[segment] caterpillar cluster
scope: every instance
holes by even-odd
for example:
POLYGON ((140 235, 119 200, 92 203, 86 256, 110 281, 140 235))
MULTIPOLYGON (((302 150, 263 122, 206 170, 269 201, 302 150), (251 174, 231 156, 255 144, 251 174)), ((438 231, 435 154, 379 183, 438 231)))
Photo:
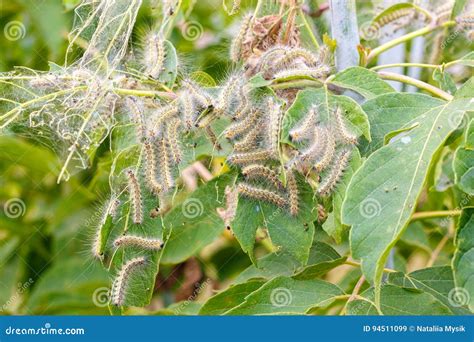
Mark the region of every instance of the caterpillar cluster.
POLYGON ((352 129, 344 115, 342 108, 337 107, 332 111, 328 122, 323 122, 320 117, 317 106, 312 106, 308 111, 296 124, 289 132, 290 138, 293 142, 297 144, 297 153, 286 163, 285 168, 288 172, 298 172, 304 175, 315 173, 319 175, 319 185, 317 189, 318 194, 322 196, 328 196, 333 191, 347 166, 350 159, 352 148, 357 142, 357 134, 352 129))

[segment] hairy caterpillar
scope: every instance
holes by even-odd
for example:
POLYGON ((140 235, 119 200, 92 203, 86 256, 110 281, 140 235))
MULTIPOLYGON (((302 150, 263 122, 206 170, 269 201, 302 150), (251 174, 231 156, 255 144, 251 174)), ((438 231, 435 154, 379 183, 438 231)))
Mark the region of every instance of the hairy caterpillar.
POLYGON ((222 148, 222 147, 218 141, 218 139, 212 128, 213 127, 208 126, 204 129, 206 130, 206 134, 208 137, 211 143, 217 150, 221 150, 222 148))
POLYGON ((324 146, 324 142, 327 138, 326 130, 320 127, 313 128, 313 133, 311 137, 311 143, 300 155, 295 157, 288 163, 286 168, 290 170, 297 166, 301 166, 305 164, 309 161, 311 161, 315 159, 317 155, 321 153, 321 146, 324 146))
POLYGON ((139 247, 148 250, 159 250, 163 248, 164 244, 163 240, 157 239, 153 239, 132 235, 124 235, 117 238, 112 244, 116 247, 130 247, 128 246, 139 247))
POLYGON ((249 100, 247 95, 245 92, 244 87, 241 87, 240 102, 240 103, 236 109, 232 117, 232 120, 237 120, 241 119, 244 115, 248 113, 249 107, 249 100))
POLYGON ((232 42, 230 49, 230 58, 233 62, 237 62, 241 59, 242 47, 243 42, 247 34, 252 22, 253 17, 251 14, 247 14, 247 15, 243 17, 238 34, 237 34, 232 42))
POLYGON ((209 127, 212 123, 215 120, 219 117, 219 113, 213 110, 212 111, 205 113, 203 114, 206 114, 198 118, 197 123, 194 125, 198 128, 202 128, 209 127))
POLYGON ((301 59, 309 66, 315 66, 319 59, 311 52, 303 48, 293 48, 291 49, 287 49, 282 57, 276 61, 276 62, 273 68, 277 70, 286 67, 290 65, 297 59, 301 59))
POLYGON ((141 104, 136 98, 132 97, 126 97, 125 102, 128 109, 131 114, 131 118, 133 122, 137 125, 137 138, 140 142, 144 140, 146 136, 146 129, 145 125, 144 112, 141 104))
POLYGON ((270 150, 274 153, 275 157, 279 155, 279 140, 281 125, 283 118, 284 113, 281 109, 280 105, 276 103, 271 97, 268 101, 268 107, 270 111, 269 145, 270 150))
POLYGON ((272 57, 278 57, 281 53, 289 50, 289 47, 281 45, 277 45, 269 49, 260 57, 259 61, 258 70, 260 71, 265 70, 269 67, 266 65, 273 60, 272 57))
POLYGON ((231 223, 235 216, 237 208, 238 202, 238 191, 234 188, 227 185, 225 189, 226 207, 224 208, 217 208, 217 212, 221 217, 223 219, 225 227, 229 230, 231 229, 231 223))
POLYGON ((330 69, 327 65, 323 65, 315 68, 299 68, 283 70, 279 72, 274 74, 274 79, 298 78, 302 77, 321 78, 327 77, 330 73, 330 69))
POLYGON ((107 219, 110 217, 115 218, 117 213, 118 206, 120 205, 120 200, 111 198, 105 205, 103 212, 97 229, 96 230, 94 239, 92 243, 92 253, 94 257, 98 259, 102 259, 104 251, 103 250, 104 246, 104 242, 102 236, 102 229, 106 223, 107 219))
POLYGON ((253 110, 241 120, 233 124, 226 129, 224 133, 225 137, 229 139, 233 139, 239 135, 247 132, 256 125, 257 122, 260 118, 262 113, 258 110, 253 110))
POLYGON ((161 179, 163 183, 163 188, 166 192, 173 188, 175 184, 174 180, 172 167, 170 157, 169 155, 170 151, 169 145, 165 138, 161 138, 159 142, 159 152, 161 171, 161 179))
POLYGON ((153 193, 157 194, 162 191, 162 186, 158 180, 158 172, 156 164, 157 163, 156 156, 156 152, 155 147, 148 141, 144 143, 144 154, 146 166, 145 173, 145 179, 149 187, 153 193))
POLYGON ((338 153, 334 159, 334 163, 330 169, 325 177, 320 184, 317 190, 319 195, 324 196, 328 196, 329 194, 334 188, 341 177, 349 161, 352 152, 348 149, 344 149, 338 153))
POLYGON ((294 216, 298 215, 299 209, 299 194, 297 182, 294 173, 290 171, 290 172, 287 173, 287 185, 289 201, 290 213, 293 217, 294 216))
POLYGON ((141 192, 140 185, 137 179, 135 173, 131 170, 127 171, 128 182, 128 186, 130 197, 131 206, 132 212, 132 219, 135 224, 141 224, 143 221, 142 195, 141 192))
POLYGON ((183 118, 185 125, 188 130, 191 130, 194 125, 196 118, 196 111, 194 107, 194 104, 191 97, 183 93, 180 99, 183 109, 183 118))
POLYGON ((313 105, 306 116, 302 119, 300 121, 296 127, 290 130, 289 134, 292 141, 298 142, 304 139, 307 139, 314 128, 317 122, 318 118, 318 114, 314 105, 313 105))
POLYGON ((247 166, 242 169, 242 173, 245 177, 249 179, 258 178, 262 178, 267 180, 271 183, 277 188, 279 189, 283 188, 283 185, 279 179, 277 173, 271 169, 265 166, 257 164, 253 164, 247 166))
POLYGON ((190 95, 198 102, 200 106, 204 108, 208 108, 212 106, 212 102, 210 98, 194 81, 188 79, 184 79, 182 83, 184 88, 185 89, 189 91, 189 95, 190 95))
POLYGON ((234 145, 234 150, 240 152, 247 152, 255 148, 261 128, 261 125, 257 125, 249 131, 242 139, 235 142, 234 145))
POLYGON ((169 140, 171 156, 175 164, 179 164, 181 161, 182 157, 182 153, 178 136, 178 131, 181 124, 181 121, 178 119, 173 119, 167 125, 166 135, 169 140))
POLYGON ((112 285, 111 296, 111 300, 112 304, 119 306, 123 305, 125 301, 125 294, 130 276, 137 268, 146 264, 146 259, 143 257, 139 257, 128 260, 122 267, 114 281, 112 285))
POLYGON ((351 132, 348 128, 343 115, 342 116, 343 110, 339 107, 334 111, 335 121, 335 125, 338 135, 343 142, 347 144, 356 144, 357 142, 357 136, 351 132))
POLYGON ((408 19, 413 16, 415 12, 413 8, 408 8, 404 9, 399 9, 385 15, 377 20, 374 24, 379 29, 384 27, 401 19, 408 19))
POLYGON ((145 66, 145 73, 155 79, 159 76, 163 69, 165 56, 165 51, 164 42, 162 38, 157 34, 152 33, 148 35, 146 39, 145 46, 143 54, 143 62, 145 66))
POLYGON ((228 159, 229 163, 234 164, 248 164, 256 162, 267 161, 273 159, 274 156, 273 151, 266 149, 268 150, 261 150, 252 152, 244 153, 240 153, 234 154, 228 157, 228 159))
POLYGON ((175 105, 171 104, 166 106, 161 109, 156 113, 155 112, 156 119, 153 125, 154 129, 159 129, 166 121, 170 119, 174 116, 178 114, 178 107, 175 105))
POLYGON ((279 207, 284 208, 287 204, 287 200, 283 197, 277 193, 272 191, 255 187, 249 185, 244 183, 240 183, 237 188, 239 193, 247 197, 258 200, 261 200, 275 204, 279 207))
POLYGON ((330 56, 331 56, 329 47, 326 45, 322 45, 318 51, 316 65, 329 65, 330 63, 330 56))
POLYGON ((334 135, 332 131, 328 128, 323 128, 324 144, 324 149, 321 156, 320 156, 318 161, 313 166, 316 170, 316 171, 320 172, 327 167, 328 167, 332 159, 333 159, 336 147, 336 143, 334 135))
POLYGON ((241 85, 241 76, 237 74, 233 74, 229 79, 222 88, 217 101, 217 105, 215 107, 215 112, 219 114, 227 113, 228 110, 232 103, 235 96, 236 91, 241 85))

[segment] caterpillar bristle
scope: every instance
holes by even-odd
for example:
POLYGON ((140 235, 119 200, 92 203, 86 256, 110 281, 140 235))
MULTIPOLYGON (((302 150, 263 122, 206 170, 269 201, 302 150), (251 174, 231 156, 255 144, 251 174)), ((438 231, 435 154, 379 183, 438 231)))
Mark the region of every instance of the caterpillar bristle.
POLYGON ((244 196, 252 199, 265 201, 276 205, 281 208, 285 208, 287 204, 287 200, 282 196, 276 192, 265 189, 254 187, 244 183, 241 183, 237 185, 238 193, 244 196))
POLYGON ((252 21, 253 17, 252 14, 248 14, 243 17, 240 27, 239 31, 233 40, 230 49, 230 59, 235 63, 241 60, 242 54, 242 46, 246 36, 251 26, 252 21))
POLYGON ((274 79, 300 78, 305 77, 313 78, 318 79, 327 77, 330 74, 331 70, 328 66, 324 65, 318 67, 312 68, 298 68, 283 70, 274 74, 274 79))
POLYGON ((161 177, 160 177, 163 184, 163 190, 166 192, 170 191, 175 185, 173 174, 172 163, 170 156, 170 148, 169 144, 165 138, 161 138, 159 142, 159 149, 160 167, 161 167, 160 171, 161 177))
POLYGON ((183 119, 185 125, 187 130, 189 131, 190 130, 194 127, 197 116, 196 117, 197 112, 194 105, 192 98, 188 95, 183 93, 180 97, 180 101, 182 105, 183 119))
POLYGON ((323 131, 324 141, 322 153, 319 157, 317 162, 313 166, 317 172, 320 172, 329 166, 334 156, 336 145, 334 134, 330 128, 324 128, 323 131))
POLYGON ((131 208, 132 214, 132 221, 136 224, 141 224, 143 221, 143 211, 142 196, 139 182, 135 174, 132 170, 127 170, 128 184, 128 189, 130 197, 131 208))
POLYGON ((260 110, 254 109, 247 114, 243 119, 229 126, 224 132, 225 137, 228 139, 233 139, 240 135, 249 131, 256 125, 262 114, 260 110))
POLYGON ((123 306, 125 302, 125 298, 126 292, 131 274, 137 270, 140 267, 146 264, 146 260, 145 257, 138 257, 128 260, 122 267, 118 273, 112 285, 111 296, 111 304, 118 306, 123 306))
POLYGON ((295 142, 299 142, 305 139, 308 139, 316 124, 318 120, 318 113, 315 106, 312 106, 309 111, 299 122, 296 127, 291 129, 289 133, 291 140, 295 142))
POLYGON ((160 193, 162 190, 162 186, 159 181, 159 173, 157 167, 156 149, 151 142, 148 141, 144 143, 145 171, 145 179, 148 186, 153 193, 156 194, 160 193))
POLYGON ((297 182, 295 176, 293 172, 288 172, 287 175, 287 185, 289 201, 290 214, 293 216, 297 216, 299 212, 299 192, 297 182))
POLYGON ((276 157, 279 156, 279 140, 280 136, 281 126, 283 119, 284 112, 281 110, 281 106, 275 102, 273 98, 269 98, 268 103, 268 107, 270 112, 269 119, 270 123, 269 124, 269 148, 276 157))
POLYGON ((234 151, 241 153, 242 152, 248 152, 256 148, 256 144, 260 133, 260 129, 261 129, 260 125, 257 125, 253 128, 239 140, 234 143, 234 151))
POLYGON ((188 91, 192 98, 194 98, 202 108, 208 108, 212 106, 212 102, 208 94, 192 80, 188 79, 184 79, 182 83, 184 89, 188 91))
POLYGON ((240 89, 243 78, 240 74, 235 74, 230 77, 221 89, 215 107, 215 112, 220 115, 223 114, 229 114, 230 108, 235 100, 235 95, 239 92, 236 90, 240 89))
POLYGON ((277 60, 274 66, 275 71, 283 68, 288 67, 294 63, 297 59, 301 59, 307 66, 316 66, 318 59, 313 53, 303 48, 292 48, 286 50, 282 57, 277 60))
POLYGON ((168 119, 169 120, 178 114, 179 112, 178 106, 173 104, 170 104, 160 109, 156 112, 154 113, 154 117, 153 128, 158 129, 164 125, 168 119))
POLYGON ((172 119, 167 125, 167 135, 169 142, 171 155, 174 163, 177 164, 181 163, 182 157, 182 152, 178 135, 180 126, 181 126, 181 121, 178 119, 172 119))
POLYGON ((351 156, 351 151, 348 149, 344 149, 336 155, 334 159, 333 164, 328 172, 322 180, 319 186, 317 191, 320 196, 327 196, 333 191, 341 177, 347 166, 351 156))
POLYGON ((163 248, 164 244, 163 240, 157 239, 153 239, 132 235, 124 235, 117 238, 113 243, 114 247, 118 248, 119 247, 138 247, 142 249, 149 250, 159 250, 163 248))
POLYGON ((125 103, 129 113, 131 117, 132 122, 136 125, 137 130, 136 131, 137 141, 143 141, 146 137, 146 130, 143 105, 140 100, 134 97, 129 96, 125 98, 125 103))
POLYGON ((251 164, 251 163, 267 161, 274 159, 273 151, 266 149, 264 150, 259 150, 251 152, 245 153, 239 153, 233 154, 228 157, 228 162, 232 164, 239 165, 251 164))
POLYGON ((150 33, 146 38, 145 47, 143 53, 143 63, 145 67, 145 74, 155 79, 159 77, 164 68, 165 52, 164 41, 159 35, 154 33, 150 33))
POLYGON ((278 189, 283 189, 283 184, 279 179, 277 173, 268 167, 258 164, 252 164, 247 166, 242 169, 242 174, 248 179, 263 178, 269 182, 278 189))
POLYGON ((343 110, 339 107, 338 106, 334 112, 335 124, 335 126, 336 130, 340 139, 346 144, 353 144, 351 145, 357 144, 358 137, 350 131, 343 115, 343 110))

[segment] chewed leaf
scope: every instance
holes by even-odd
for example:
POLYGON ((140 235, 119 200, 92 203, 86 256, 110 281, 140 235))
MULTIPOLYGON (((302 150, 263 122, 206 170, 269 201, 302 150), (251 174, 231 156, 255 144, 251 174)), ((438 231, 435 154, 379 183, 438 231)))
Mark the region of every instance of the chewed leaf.
MULTIPOLYGON (((362 260, 362 269, 367 278, 375 284, 376 296, 376 303, 380 300, 379 293, 382 271, 389 252, 404 230, 415 207, 433 157, 451 133, 456 129, 457 125, 450 124, 450 119, 453 114, 473 109, 474 105, 466 100, 459 100, 429 109, 420 124, 407 135, 385 146, 373 153, 356 173, 352 179, 347 192, 347 196, 343 204, 342 215, 344 224, 352 226, 351 235, 351 249, 354 257, 362 260)), ((412 126, 414 122, 407 122, 406 126, 412 126)))

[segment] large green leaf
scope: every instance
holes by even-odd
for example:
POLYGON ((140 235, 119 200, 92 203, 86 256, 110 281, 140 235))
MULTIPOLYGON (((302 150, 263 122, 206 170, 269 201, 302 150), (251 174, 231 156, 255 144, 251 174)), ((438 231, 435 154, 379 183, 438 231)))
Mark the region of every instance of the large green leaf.
POLYGON ((474 207, 469 207, 463 209, 458 225, 455 241, 456 249, 452 264, 454 275, 454 280, 457 287, 453 296, 457 304, 468 304, 471 311, 474 311, 474 277, 473 273, 474 255, 474 207))
POLYGON ((261 287, 266 282, 262 281, 251 281, 246 283, 238 284, 234 285, 214 296, 209 299, 202 307, 199 314, 204 315, 219 315, 223 314, 244 302, 246 297, 261 287))
POLYGON ((441 266, 439 267, 433 267, 419 270, 408 274, 404 274, 400 272, 389 274, 388 282, 394 285, 406 288, 413 288, 422 290, 432 295, 448 307, 449 307, 453 314, 467 314, 470 312, 453 301, 453 291, 456 291, 453 278, 453 272, 450 266, 441 266))
POLYGON ((474 106, 466 100, 459 100, 432 108, 404 125, 408 128, 414 128, 392 139, 392 142, 373 153, 356 173, 352 179, 343 206, 343 222, 352 226, 350 239, 353 258, 361 259, 363 272, 368 280, 375 284, 377 304, 379 300, 379 290, 383 270, 388 254, 403 232, 416 206, 416 202, 424 184, 433 157, 456 126, 449 121, 453 115, 464 112, 474 106))
POLYGON ((335 75, 335 77, 329 82, 339 87, 352 90, 363 96, 367 99, 371 99, 382 94, 395 92, 395 90, 387 83, 378 77, 377 73, 361 67, 351 67, 335 75))
POLYGON ((457 149, 453 160, 453 167, 455 178, 455 182, 459 188, 468 194, 473 195, 474 193, 474 149, 472 148, 473 142, 474 121, 472 121, 467 128, 465 138, 464 144, 457 149))
POLYGON ((421 116, 432 108, 443 104, 443 101, 434 98, 427 95, 419 94, 397 93, 391 93, 379 96, 363 104, 362 108, 367 114, 370 124, 372 143, 363 145, 361 150, 363 155, 367 155, 383 146, 385 136, 391 132, 399 129, 417 117, 421 116))
POLYGON ((234 178, 233 174, 225 174, 205 184, 189 195, 183 202, 172 209, 164 218, 164 226, 171 234, 164 250, 161 262, 175 264, 183 261, 196 253, 216 239, 225 229, 224 224, 222 220, 217 213, 216 208, 223 205, 224 190, 226 186, 233 182, 234 178))
POLYGON ((303 265, 291 255, 283 253, 273 253, 265 256, 257 261, 257 265, 251 265, 239 275, 236 282, 240 283, 245 282, 251 279, 270 279, 277 276, 293 276, 297 279, 310 279, 315 278, 324 274, 335 267, 343 263, 346 260, 330 246, 322 242, 314 241, 310 251, 308 261, 306 266, 303 265))
POLYGON ((335 285, 318 279, 312 280, 297 280, 285 277, 277 277, 250 294, 246 297, 244 302, 226 313, 232 315, 264 315, 287 314, 304 314, 309 310, 315 307, 323 307, 330 304, 339 297, 344 295, 343 291, 335 285))
POLYGON ((280 253, 288 253, 298 261, 303 264, 307 262, 314 235, 314 224, 312 223, 316 217, 316 200, 311 187, 306 183, 302 177, 298 177, 297 181, 300 195, 300 210, 298 216, 294 217, 286 210, 279 208, 272 204, 264 202, 252 200, 244 197, 239 198, 239 202, 237 210, 236 216, 232 223, 232 229, 237 239, 242 246, 243 250, 248 253, 254 263, 256 262, 253 253, 253 247, 255 243, 255 234, 257 228, 267 227, 273 245, 277 247, 280 253))
POLYGON ((374 295, 374 289, 372 288, 362 293, 362 297, 366 298, 370 301, 359 299, 355 300, 349 303, 347 313, 351 315, 378 315, 376 314, 390 315, 450 315, 452 311, 431 294, 418 290, 404 288, 391 285, 384 285, 381 290, 381 296, 380 311, 379 313, 373 303, 374 295))

